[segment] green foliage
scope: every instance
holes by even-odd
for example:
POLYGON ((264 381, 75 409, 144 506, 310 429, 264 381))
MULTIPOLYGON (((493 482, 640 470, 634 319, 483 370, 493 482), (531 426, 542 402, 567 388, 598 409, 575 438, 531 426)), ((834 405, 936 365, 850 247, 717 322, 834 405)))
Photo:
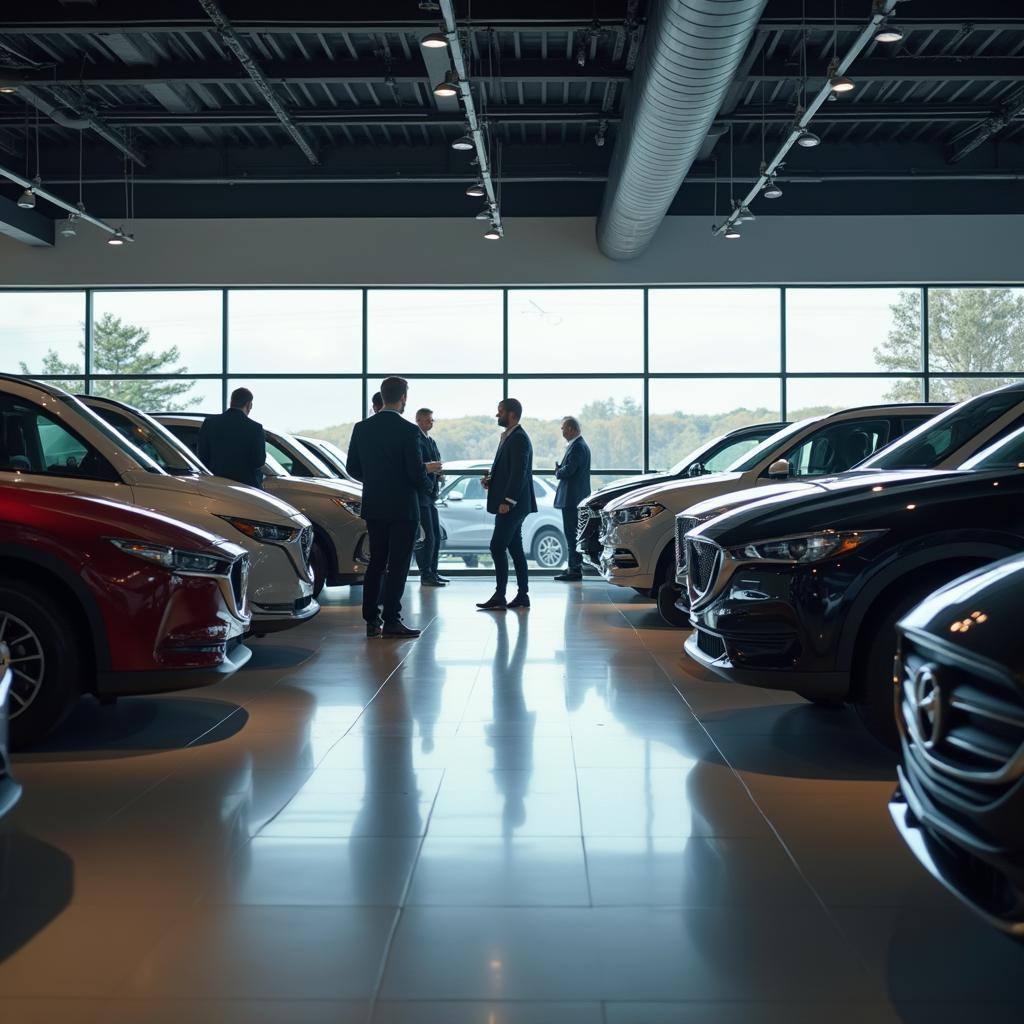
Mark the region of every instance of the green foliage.
MULTIPOLYGON (((149 331, 124 322, 107 312, 93 326, 93 372, 97 374, 128 375, 145 374, 187 374, 189 368, 175 365, 181 358, 177 345, 154 353, 145 351, 150 342, 149 331)), ((118 399, 148 411, 180 411, 196 406, 201 400, 197 397, 189 397, 195 382, 186 380, 98 380, 93 382, 93 393, 118 399)), ((44 357, 39 374, 69 378, 83 373, 81 364, 64 362, 52 348, 44 357)), ((70 380, 57 380, 58 384, 72 391, 80 389, 81 383, 70 380)), ((21 372, 26 375, 34 373, 21 361, 21 372)), ((79 347, 84 356, 84 342, 79 347)))
MULTIPOLYGON (((957 374, 970 373, 1019 374, 1024 371, 1024 297, 1007 288, 931 288, 928 294, 929 357, 931 372, 957 374)), ((900 293, 900 301, 891 307, 894 320, 886 343, 874 350, 879 370, 894 371, 920 369, 921 338, 918 292, 908 290, 900 293)), ((1010 375, 1004 379, 931 380, 930 395, 936 401, 959 401, 1009 381, 1010 375)), ((919 400, 919 384, 915 381, 897 383, 887 394, 888 398, 901 401, 919 400)))

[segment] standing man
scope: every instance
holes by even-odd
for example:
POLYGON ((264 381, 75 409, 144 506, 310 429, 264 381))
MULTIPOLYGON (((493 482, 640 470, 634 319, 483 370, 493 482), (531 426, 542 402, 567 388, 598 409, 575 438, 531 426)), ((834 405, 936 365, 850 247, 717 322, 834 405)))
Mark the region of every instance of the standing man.
POLYGON ((383 401, 381 393, 378 391, 372 396, 371 401, 372 414, 375 415, 380 412, 383 406, 383 401))
POLYGON ((495 524, 489 549, 495 565, 496 589, 492 597, 476 606, 482 609, 529 608, 527 562, 523 548, 521 528, 526 516, 537 511, 532 475, 533 450, 529 437, 520 425, 522 406, 518 400, 507 398, 498 403, 497 424, 504 428, 490 472, 480 480, 487 491, 487 511, 495 515, 495 524), (517 580, 517 594, 511 602, 506 601, 509 552, 512 556, 517 580))
POLYGON ((362 513, 367 525, 370 547, 370 560, 363 584, 363 613, 368 637, 415 638, 422 631, 405 626, 401 618, 401 604, 419 524, 419 498, 429 492, 429 473, 440 471, 440 465, 425 466, 420 456, 419 429, 402 418, 407 399, 408 384, 403 378, 389 377, 381 383, 382 412, 355 424, 349 444, 347 468, 353 477, 363 483, 362 513), (383 621, 381 617, 382 580, 383 584, 383 621))
POLYGON ((558 483, 553 507, 562 510, 563 531, 568 546, 567 571, 555 576, 554 580, 569 582, 582 580, 582 556, 576 549, 577 507, 591 492, 590 470, 591 466, 591 452, 587 443, 582 436, 580 424, 575 417, 567 416, 562 420, 561 427, 562 436, 568 442, 563 457, 555 466, 555 473, 558 483))
POLYGON ((266 448, 264 430, 261 424, 250 419, 254 397, 250 389, 239 387, 231 393, 229 407, 224 413, 206 418, 201 427, 198 440, 199 459, 217 476, 228 478, 261 489, 263 482, 263 467, 266 461, 266 448))
MULTIPOLYGON (((445 586, 447 582, 438 575, 440 527, 436 503, 441 484, 441 475, 432 473, 429 478, 430 487, 429 494, 419 496, 420 512, 420 522, 424 532, 423 546, 415 550, 416 561, 421 575, 421 585, 431 587, 445 586)), ((419 442, 421 459, 425 464, 440 464, 441 460, 439 449, 429 434, 434 425, 433 410, 422 408, 416 412, 416 423, 420 432, 419 442)))

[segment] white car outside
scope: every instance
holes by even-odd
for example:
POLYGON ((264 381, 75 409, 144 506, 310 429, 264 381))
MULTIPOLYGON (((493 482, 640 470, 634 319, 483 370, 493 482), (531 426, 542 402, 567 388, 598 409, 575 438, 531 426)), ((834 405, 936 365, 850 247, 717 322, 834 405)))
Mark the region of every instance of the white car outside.
POLYGON ((152 459, 72 395, 53 385, 0 375, 0 444, 4 448, 0 482, 14 484, 29 480, 34 487, 98 496, 153 510, 241 544, 250 554, 251 631, 258 635, 292 627, 312 617, 320 609, 312 594, 312 576, 307 557, 313 537, 310 521, 294 508, 254 489, 212 477, 169 475, 152 459))
POLYGON ((675 515, 701 501, 749 488, 790 480, 829 476, 847 469, 940 411, 944 406, 921 404, 893 404, 858 408, 800 421, 777 432, 738 460, 727 471, 635 490, 608 503, 601 512, 601 573, 606 581, 646 593, 656 592, 663 584, 675 582, 675 515))
MULTIPOLYGON (((314 532, 311 559, 314 571, 314 594, 318 595, 323 586, 335 586, 362 583, 369 560, 369 545, 365 521, 361 518, 362 484, 329 476, 290 475, 272 454, 268 454, 264 469, 264 490, 302 511, 312 521, 314 532)), ((199 432, 204 418, 201 414, 171 413, 154 416, 197 457, 199 432)), ((266 429, 269 452, 282 445, 297 457, 302 448, 289 434, 266 429)))

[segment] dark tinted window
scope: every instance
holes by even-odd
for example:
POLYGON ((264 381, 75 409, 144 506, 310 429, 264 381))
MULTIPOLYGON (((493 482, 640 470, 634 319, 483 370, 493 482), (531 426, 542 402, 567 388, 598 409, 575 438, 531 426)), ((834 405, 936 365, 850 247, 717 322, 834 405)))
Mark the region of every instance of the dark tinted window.
POLYGON ((784 456, 790 463, 790 477, 808 477, 832 475, 844 472, 863 460, 888 440, 889 422, 885 419, 853 420, 835 423, 817 430, 784 456))
POLYGON ((187 446, 194 454, 198 455, 198 441, 200 425, 176 425, 167 424, 167 428, 187 446))
POLYGON ((963 464, 961 468, 973 470, 1015 470, 1024 469, 1024 433, 1019 418, 1016 423, 1017 431, 1004 439, 996 446, 991 446, 963 464))
POLYGON ((143 422, 137 422, 120 412, 105 408, 95 411, 124 437, 141 450, 167 472, 180 475, 196 473, 195 467, 191 466, 182 454, 164 437, 143 422))

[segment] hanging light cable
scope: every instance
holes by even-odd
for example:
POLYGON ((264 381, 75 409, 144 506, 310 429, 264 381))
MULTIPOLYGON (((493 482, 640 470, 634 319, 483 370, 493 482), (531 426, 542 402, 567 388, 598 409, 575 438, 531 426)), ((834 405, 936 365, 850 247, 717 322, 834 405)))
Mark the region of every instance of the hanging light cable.
POLYGON ((833 53, 827 74, 829 85, 833 93, 840 94, 851 92, 855 87, 855 83, 848 77, 839 73, 838 38, 838 25, 837 8, 838 0, 833 0, 833 53))

